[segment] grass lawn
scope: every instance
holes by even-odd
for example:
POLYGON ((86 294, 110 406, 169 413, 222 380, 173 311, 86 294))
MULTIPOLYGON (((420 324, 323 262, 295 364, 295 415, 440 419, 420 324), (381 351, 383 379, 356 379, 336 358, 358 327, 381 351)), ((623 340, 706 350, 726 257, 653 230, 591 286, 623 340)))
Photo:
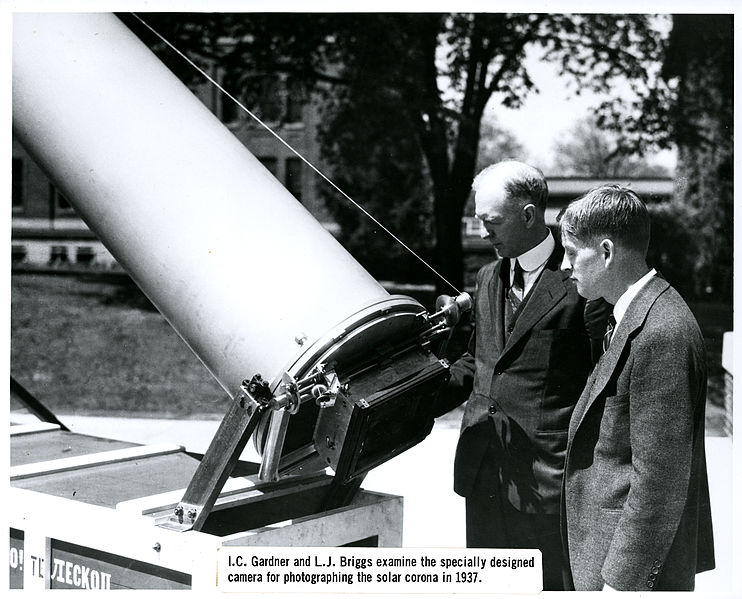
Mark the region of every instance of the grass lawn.
MULTIPOLYGON (((49 274, 13 273, 11 280, 11 374, 53 411, 60 414, 171 416, 178 418, 221 418, 228 405, 229 397, 127 276, 118 274, 49 274)), ((732 327, 732 306, 693 302, 692 307, 704 333, 709 354, 709 427, 719 427, 720 408, 723 404, 723 372, 721 366, 722 334, 732 327)), ((466 345, 467 331, 461 329, 448 346, 453 359, 466 345)), ((431 302, 427 296, 419 300, 427 307, 431 302)))
POLYGON ((11 281, 11 375, 55 413, 66 414, 161 416, 166 414, 182 418, 223 414, 229 401, 226 393, 128 277, 120 275, 77 275, 13 274, 11 281))

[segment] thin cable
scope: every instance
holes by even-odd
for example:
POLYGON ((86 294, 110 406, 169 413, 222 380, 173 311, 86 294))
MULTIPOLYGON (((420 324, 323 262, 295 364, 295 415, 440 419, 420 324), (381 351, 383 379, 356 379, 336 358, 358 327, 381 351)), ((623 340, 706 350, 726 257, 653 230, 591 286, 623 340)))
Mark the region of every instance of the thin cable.
POLYGON ((434 274, 461 296, 461 291, 443 276, 378 220, 340 188, 298 151, 287 142, 256 115, 225 89, 212 77, 202 69, 186 55, 135 13, 130 13, 142 24, 218 89, 242 109, 246 113, 265 129, 317 174, 390 236, 434 274))

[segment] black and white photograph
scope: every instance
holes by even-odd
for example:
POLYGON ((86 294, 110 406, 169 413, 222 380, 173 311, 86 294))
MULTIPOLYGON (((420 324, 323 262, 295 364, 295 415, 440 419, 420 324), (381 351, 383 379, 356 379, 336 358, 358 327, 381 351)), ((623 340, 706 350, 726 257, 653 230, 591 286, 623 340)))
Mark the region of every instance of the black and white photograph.
POLYGON ((9 377, 9 590, 34 593, 50 589, 172 591, 275 597, 546 596, 574 592, 691 592, 703 596, 738 597, 742 591, 738 502, 741 456, 734 435, 734 112, 737 9, 731 1, 628 3, 625 7, 568 2, 377 2, 354 6, 332 2, 29 2, 0 2, 5 147, 0 178, 11 197, 6 297, 9 377))

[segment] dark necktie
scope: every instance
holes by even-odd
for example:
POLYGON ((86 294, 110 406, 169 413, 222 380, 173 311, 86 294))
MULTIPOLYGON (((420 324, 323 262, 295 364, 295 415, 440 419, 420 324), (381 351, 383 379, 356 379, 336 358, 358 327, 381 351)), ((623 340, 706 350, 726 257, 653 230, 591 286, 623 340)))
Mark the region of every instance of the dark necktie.
POLYGON ((523 269, 516 258, 514 266, 513 282, 508 292, 508 298, 511 303, 512 308, 514 313, 517 310, 524 296, 524 276, 523 269))
POLYGON ((611 339, 616 325, 616 321, 612 313, 608 318, 608 322, 607 324, 606 331, 603 337, 603 354, 607 351, 610 345, 611 339))

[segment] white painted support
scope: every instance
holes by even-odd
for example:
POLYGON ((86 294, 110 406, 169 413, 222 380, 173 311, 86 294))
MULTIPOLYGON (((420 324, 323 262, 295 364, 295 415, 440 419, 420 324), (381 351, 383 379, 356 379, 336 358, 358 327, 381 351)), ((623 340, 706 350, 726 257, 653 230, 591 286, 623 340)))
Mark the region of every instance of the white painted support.
POLYGON ((192 575, 192 590, 213 593, 216 577, 218 550, 219 546, 336 546, 370 537, 377 537, 380 547, 402 547, 403 499, 398 496, 362 491, 353 505, 223 537, 196 531, 176 532, 156 526, 154 520, 111 509, 11 486, 8 495, 9 526, 24 532, 24 586, 26 590, 50 588, 49 574, 53 566, 49 562, 49 547, 53 539, 192 575), (45 560, 45 567, 39 570, 40 560, 45 560))
MULTIPOLYGON (((276 487, 274 483, 267 483, 260 481, 257 474, 249 477, 236 477, 227 479, 212 511, 218 511, 244 502, 245 494, 259 495, 265 493, 277 494, 276 489, 267 491, 264 488, 276 487)), ((119 502, 116 506, 116 510, 123 513, 148 516, 175 507, 181 500, 186 490, 185 488, 119 502)), ((329 484, 329 480, 322 474, 313 473, 303 477, 297 477, 293 479, 295 487, 312 482, 316 479, 320 480, 322 484, 329 484)))
POLYGON ((111 509, 15 487, 11 487, 8 494, 9 526, 23 531, 25 548, 24 585, 27 590, 48 588, 49 580, 31 572, 31 560, 48 557, 49 540, 55 539, 182 572, 191 573, 193 577, 193 590, 214 590, 217 548, 221 543, 218 537, 194 531, 184 534, 165 530, 154 525, 153 521, 130 517, 111 509))
POLYGON ((222 542, 223 546, 340 546, 370 537, 378 537, 378 547, 402 547, 403 497, 365 491, 361 491, 356 501, 350 505, 325 512, 320 515, 311 515, 224 537, 222 542))
POLYGON ((55 423, 37 422, 39 423, 34 423, 11 425, 9 429, 11 437, 16 436, 35 433, 47 432, 59 430, 61 429, 60 425, 55 423))
POLYGON ((724 381, 724 406, 725 410, 724 415, 724 431, 726 435, 731 437, 733 433, 733 411, 734 389, 734 335, 732 330, 724 333, 723 337, 722 354, 722 366, 725 372, 724 381))
POLYGON ((152 457, 185 451, 183 446, 171 444, 156 444, 154 445, 147 445, 96 453, 16 466, 10 468, 10 477, 11 481, 60 472, 85 468, 113 463, 133 460, 145 457, 152 457))
POLYGON ((722 367, 732 375, 734 371, 734 338, 733 331, 728 331, 723 334, 722 357, 722 367))

